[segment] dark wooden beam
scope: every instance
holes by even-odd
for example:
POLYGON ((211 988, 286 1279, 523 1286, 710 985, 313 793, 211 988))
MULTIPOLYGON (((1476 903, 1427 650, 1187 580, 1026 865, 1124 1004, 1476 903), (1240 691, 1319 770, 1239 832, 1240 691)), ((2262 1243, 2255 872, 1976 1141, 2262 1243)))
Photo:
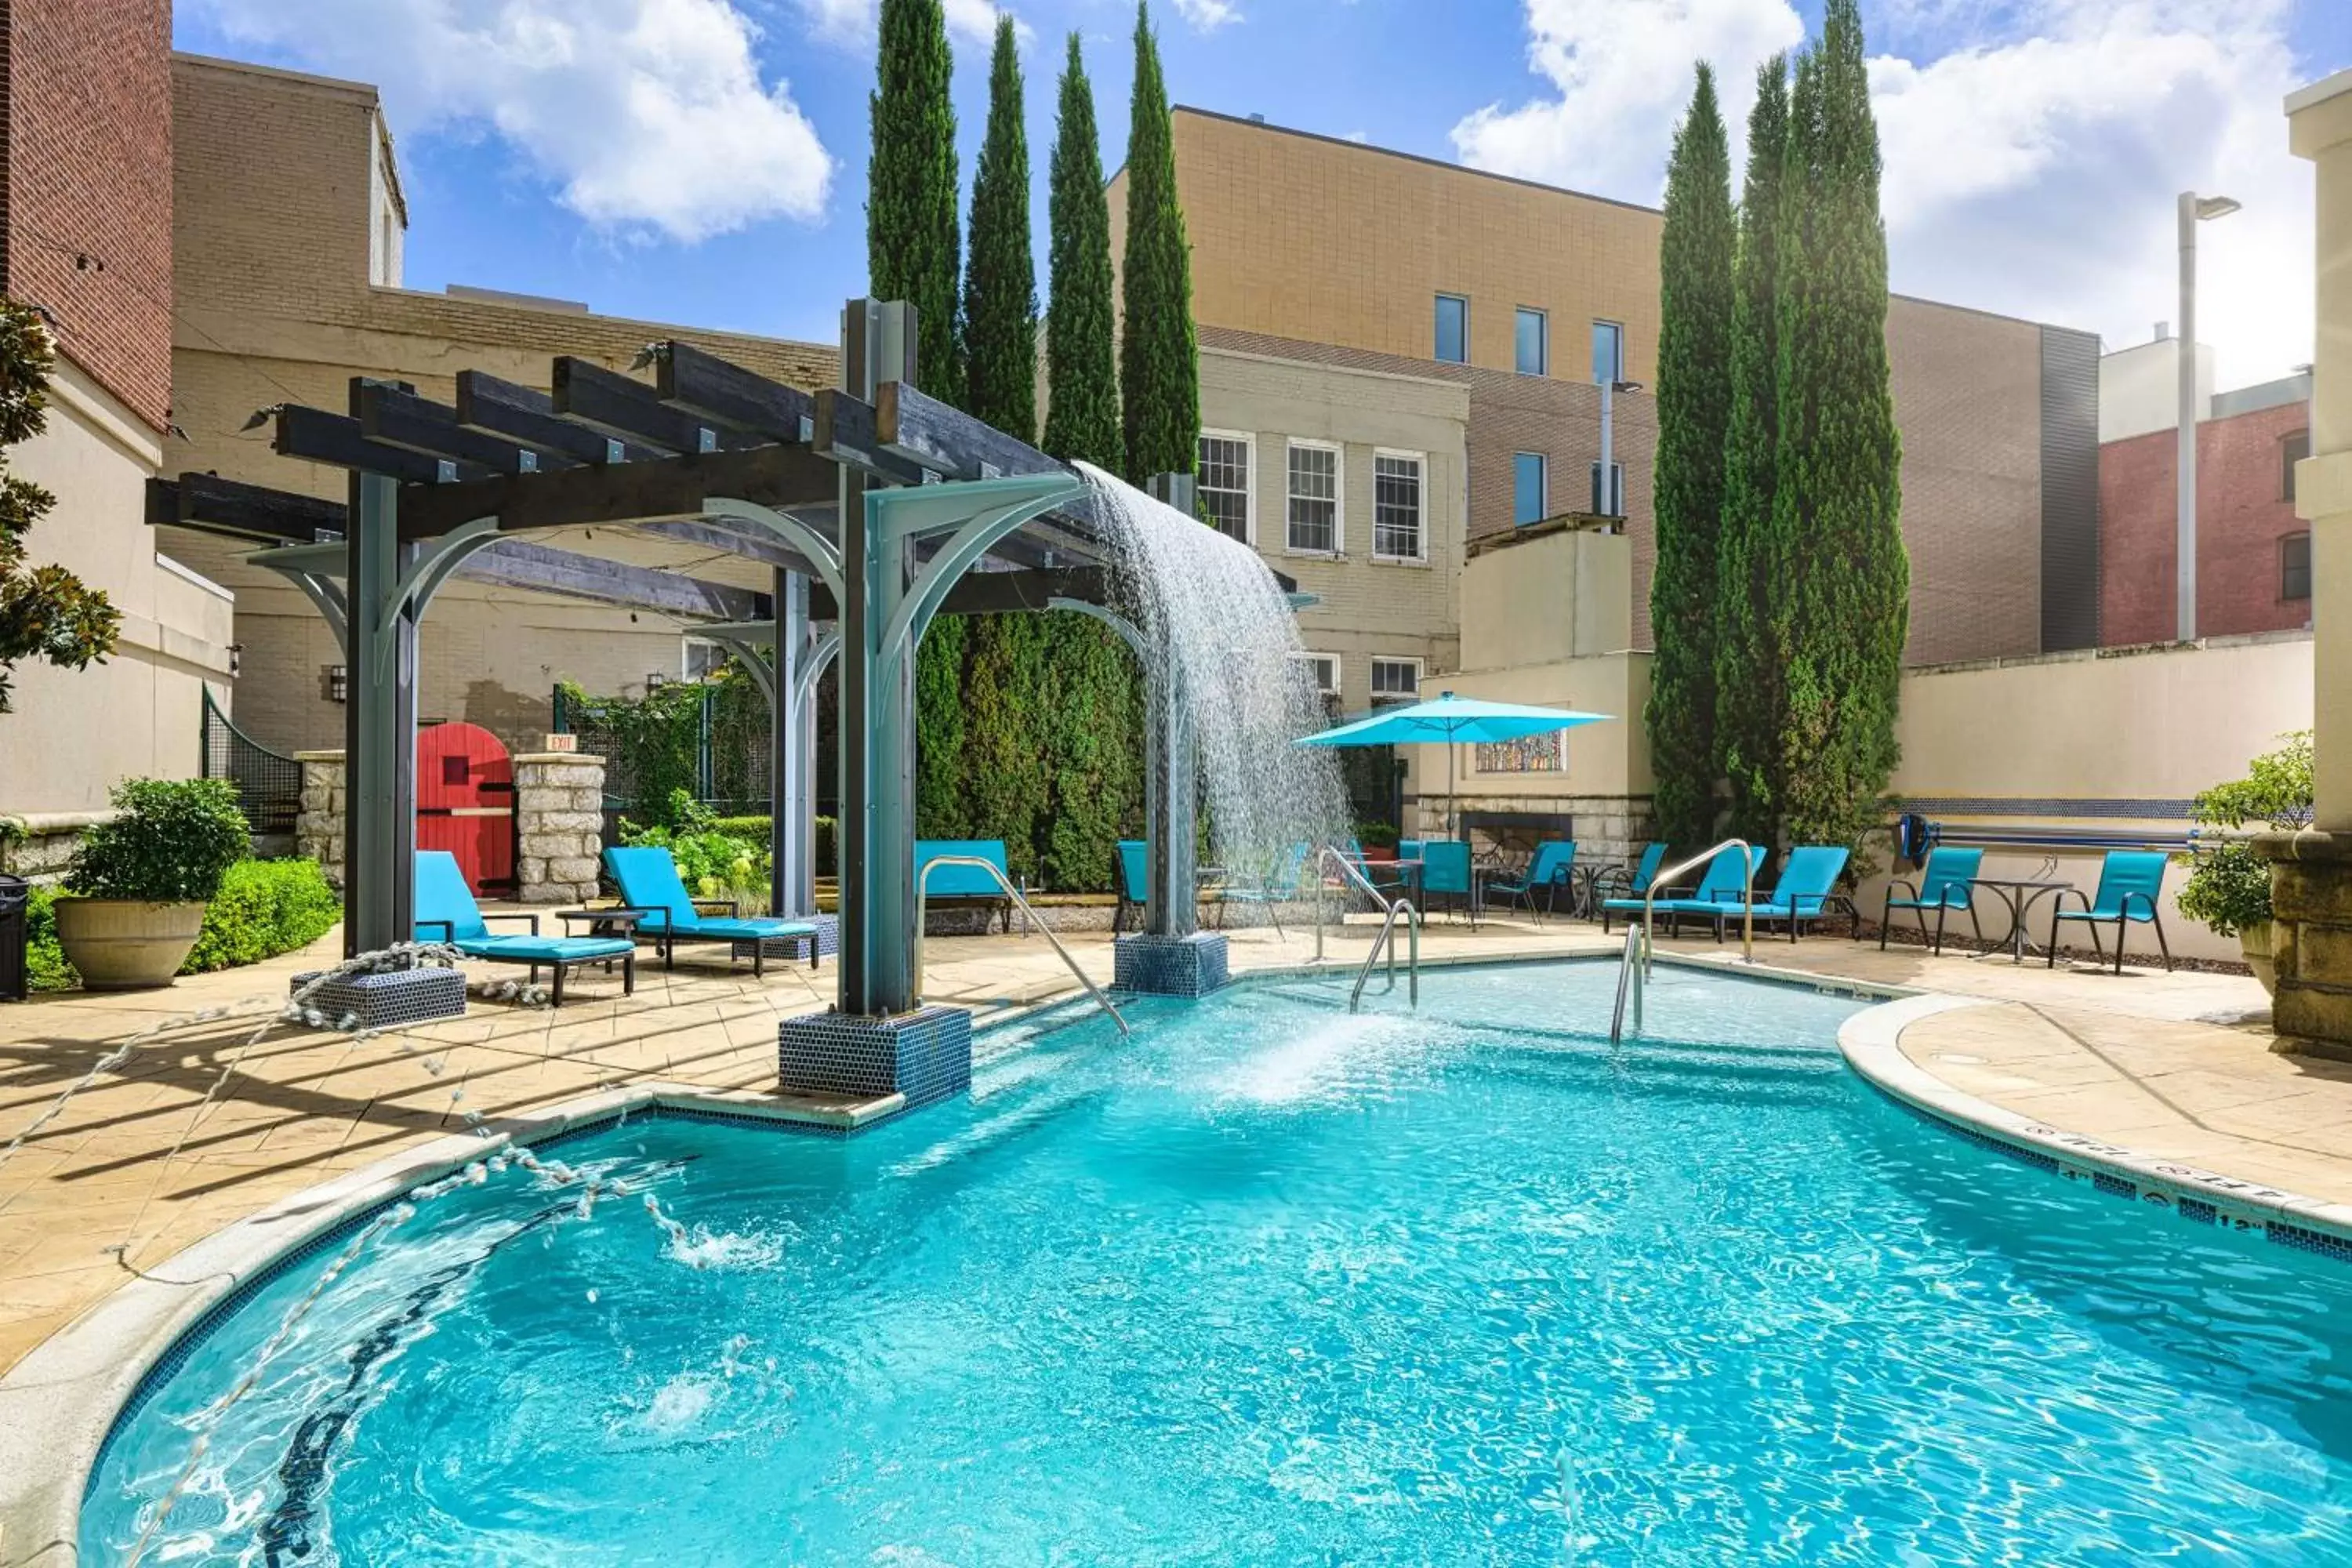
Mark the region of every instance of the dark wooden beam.
POLYGON ((762 529, 727 518, 707 518, 692 520, 650 521, 638 525, 641 531, 738 555, 762 564, 814 575, 813 563, 779 537, 762 529))
POLYGON ((515 540, 502 540, 465 560, 457 574, 467 579, 618 606, 696 618, 734 621, 758 618, 769 603, 765 595, 656 568, 641 567, 515 540))
POLYGON ((478 517, 496 516, 503 531, 522 532, 549 528, 700 519, 708 498, 730 497, 783 510, 834 503, 836 486, 835 468, 805 447, 769 445, 737 452, 682 456, 553 472, 507 476, 457 486, 411 486, 401 494, 400 532, 404 541, 436 538, 478 517))
POLYGON ((884 449, 877 437, 875 406, 839 389, 824 389, 817 394, 814 451, 835 462, 849 465, 893 484, 912 485, 924 483, 931 472, 920 464, 884 449))
POLYGON ((655 388, 588 361, 572 356, 560 356, 553 362, 552 399, 556 413, 624 437, 638 440, 677 453, 709 453, 741 449, 768 443, 771 438, 662 402, 655 388))
POLYGON ((470 369, 457 374, 456 416, 463 426, 590 465, 650 460, 670 455, 655 446, 623 438, 559 416, 547 393, 470 369))
POLYGON ((385 477, 411 485, 440 485, 483 478, 492 471, 477 463, 431 456, 366 438, 357 419, 297 405, 286 405, 276 410, 273 448, 280 455, 385 477))
POLYGON ((357 415, 363 434, 371 439, 429 456, 473 463, 494 472, 524 473, 580 466, 580 460, 567 454, 544 452, 505 437, 488 434, 460 424, 456 408, 381 384, 365 384, 357 390, 357 415))
POLYGON ((884 382, 878 388, 874 408, 873 437, 880 449, 950 479, 972 479, 1007 475, 1069 471, 1069 466, 903 382, 884 382))
POLYGON ((656 395, 664 402, 688 412, 733 425, 771 440, 805 444, 814 438, 814 398, 806 392, 745 370, 686 342, 671 340, 653 344, 653 361, 656 374, 656 395))
POLYGON ((176 480, 150 479, 145 489, 147 522, 272 543, 311 543, 324 536, 340 537, 344 530, 346 510, 341 503, 222 479, 209 474, 184 471, 176 480))

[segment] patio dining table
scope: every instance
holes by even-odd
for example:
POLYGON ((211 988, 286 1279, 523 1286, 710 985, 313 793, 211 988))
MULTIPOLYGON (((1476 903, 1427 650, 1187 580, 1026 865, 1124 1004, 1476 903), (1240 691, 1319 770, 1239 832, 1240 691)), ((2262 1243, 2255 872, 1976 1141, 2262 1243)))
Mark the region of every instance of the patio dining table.
POLYGON ((2026 919, 2037 902, 2074 885, 2070 880, 2030 878, 2020 879, 1979 878, 1975 879, 1974 887, 1991 890, 2009 910, 2011 923, 2009 932, 1983 952, 1970 955, 1979 959, 1996 956, 2006 948, 2014 964, 2021 963, 2029 947, 2037 948, 2026 934, 2026 919))

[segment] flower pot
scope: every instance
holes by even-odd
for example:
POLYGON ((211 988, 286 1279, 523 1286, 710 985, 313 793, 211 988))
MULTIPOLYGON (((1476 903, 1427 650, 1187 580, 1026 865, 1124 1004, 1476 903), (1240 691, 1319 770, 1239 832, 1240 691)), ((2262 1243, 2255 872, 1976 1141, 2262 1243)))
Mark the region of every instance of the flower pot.
POLYGON ((53 903, 58 938, 67 956, 89 991, 112 991, 169 986, 198 938, 206 907, 203 902, 163 903, 63 897, 53 903))
POLYGON ((1369 862, 1394 862, 1397 858, 1397 848, 1394 844, 1383 845, 1365 845, 1362 850, 1363 859, 1369 862))
POLYGON ((2242 954, 2249 966, 2267 994, 2275 994, 2276 977, 2273 946, 2274 921, 2242 927, 2240 933, 2242 954))

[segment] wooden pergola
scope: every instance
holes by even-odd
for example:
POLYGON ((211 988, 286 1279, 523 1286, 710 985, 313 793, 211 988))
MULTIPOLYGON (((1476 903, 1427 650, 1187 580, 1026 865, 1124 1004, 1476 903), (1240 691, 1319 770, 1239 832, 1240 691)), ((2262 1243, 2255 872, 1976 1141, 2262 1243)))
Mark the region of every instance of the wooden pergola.
MULTIPOLYGON (((259 547, 247 558, 296 583, 333 626, 347 656, 345 950, 356 954, 411 939, 417 628, 437 589, 453 577, 675 616, 740 652, 772 703, 775 907, 780 914, 813 909, 814 702, 819 674, 840 660, 839 1012, 868 1019, 904 1014, 914 1004, 913 652, 935 616, 1063 608, 1107 619, 1142 653, 1140 636, 1113 607, 1108 548, 1083 481, 1069 467, 918 390, 910 306, 857 300, 844 310, 842 385, 810 395, 674 341, 649 346, 650 384, 572 356, 554 359, 546 394, 476 371, 459 373, 455 404, 437 403, 398 383, 355 378, 343 414, 288 404, 268 411, 276 452, 348 471, 347 504, 190 473, 149 485, 149 521, 242 539, 259 547)), ((1192 933, 1193 763, 1171 693, 1150 696, 1151 892, 1147 931, 1178 939, 1192 933)), ((1160 487, 1181 503, 1189 479, 1160 487)))

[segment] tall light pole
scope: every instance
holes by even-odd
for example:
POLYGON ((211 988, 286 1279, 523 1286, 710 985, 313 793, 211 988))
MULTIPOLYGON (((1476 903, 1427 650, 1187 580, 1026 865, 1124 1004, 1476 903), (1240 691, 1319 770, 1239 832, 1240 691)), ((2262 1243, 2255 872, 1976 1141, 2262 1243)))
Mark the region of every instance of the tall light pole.
POLYGON ((1631 394, 1643 390, 1643 383, 1616 379, 1601 381, 1601 416, 1600 419, 1601 454, 1598 486, 1598 514, 1613 517, 1622 515, 1622 500, 1613 483, 1613 395, 1620 392, 1631 394))
POLYGON ((2197 223, 2222 217, 2239 210, 2241 203, 2228 196, 2200 197, 2191 190, 2178 197, 2179 348, 2177 353, 2178 391, 2177 525, 2176 529, 2177 638, 2184 643, 2197 637, 2197 327, 2195 315, 2197 223))

